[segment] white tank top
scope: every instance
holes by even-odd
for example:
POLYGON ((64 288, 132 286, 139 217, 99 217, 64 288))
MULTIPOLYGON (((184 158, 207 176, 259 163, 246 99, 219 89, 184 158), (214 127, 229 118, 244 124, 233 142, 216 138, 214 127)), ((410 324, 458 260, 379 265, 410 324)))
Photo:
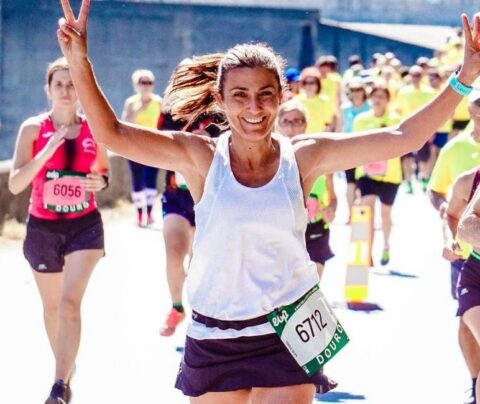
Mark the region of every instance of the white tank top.
MULTIPOLYGON (((286 137, 273 135, 280 145, 280 161, 278 169, 273 178, 264 186, 252 188, 240 184, 233 175, 230 164, 229 143, 230 133, 226 133, 218 138, 216 149, 206 180, 202 199, 195 205, 196 230, 193 245, 193 253, 187 276, 187 287, 190 304, 193 310, 205 316, 227 321, 251 319, 267 314, 278 307, 296 301, 319 281, 315 265, 309 258, 305 243, 307 216, 297 163, 290 140, 286 137)), ((195 339, 226 338, 268 334, 274 332, 273 327, 268 323, 240 330, 221 330, 217 328, 208 328, 199 322, 191 321, 186 334, 195 339)))

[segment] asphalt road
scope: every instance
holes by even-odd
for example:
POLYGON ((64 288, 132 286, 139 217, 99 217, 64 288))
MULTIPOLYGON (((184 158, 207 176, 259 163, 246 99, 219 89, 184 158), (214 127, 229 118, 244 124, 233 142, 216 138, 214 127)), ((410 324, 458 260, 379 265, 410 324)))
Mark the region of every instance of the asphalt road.
MULTIPOLYGON (((326 373, 340 383, 337 389, 326 395, 317 397, 315 402, 386 404, 461 404, 470 379, 457 344, 456 306, 449 293, 449 266, 441 257, 441 228, 439 219, 423 193, 418 188, 413 196, 400 191, 394 211, 394 225, 392 236, 391 263, 385 267, 377 266, 371 270, 369 302, 380 308, 371 312, 348 310, 343 299, 349 228, 345 224, 347 214, 342 197, 335 223, 332 228, 332 245, 337 257, 328 262, 321 288, 333 306, 351 341, 326 368, 326 373)), ((83 335, 77 362, 77 372, 72 384, 74 395, 73 404, 118 404, 137 403, 180 404, 189 402, 173 386, 181 355, 177 349, 183 345, 185 324, 170 338, 159 337, 158 330, 169 308, 169 299, 165 276, 165 259, 160 219, 152 229, 141 229, 133 226, 133 215, 124 215, 106 223, 107 256, 99 263, 92 277, 83 305, 83 335)), ((31 273, 22 255, 20 242, 4 242, 0 247, 0 404, 39 404, 44 402, 53 378, 54 364, 43 325, 41 303, 31 273)), ((374 260, 379 263, 382 245, 377 241, 374 245, 374 260)), ((343 183, 336 178, 339 192, 343 196, 343 183)))

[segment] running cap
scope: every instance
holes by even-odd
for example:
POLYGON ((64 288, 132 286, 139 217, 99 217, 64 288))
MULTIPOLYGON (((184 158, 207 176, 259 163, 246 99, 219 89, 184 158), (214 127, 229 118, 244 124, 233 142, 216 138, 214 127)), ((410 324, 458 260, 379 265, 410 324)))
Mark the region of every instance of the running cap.
POLYGON ((364 88, 364 83, 361 77, 353 77, 348 83, 347 85, 349 89, 353 89, 364 88))
POLYGON ((153 82, 155 81, 155 77, 153 72, 151 70, 145 69, 138 69, 133 72, 131 77, 133 84, 137 84, 141 81, 140 80, 145 78, 153 82))
POLYGON ((408 72, 411 76, 420 75, 424 74, 423 73, 423 69, 418 65, 413 65, 409 68, 408 72))
POLYGON ((293 67, 289 67, 285 72, 285 76, 287 81, 287 83, 296 82, 300 81, 300 72, 297 68, 293 67))
POLYGON ((361 64, 361 60, 360 56, 355 54, 356 55, 352 55, 348 58, 348 62, 349 66, 355 65, 357 64, 361 64))
POLYGON ((384 56, 385 56, 386 59, 391 61, 392 60, 395 58, 395 54, 392 52, 386 52, 384 56))
POLYGON ((319 81, 321 78, 321 76, 319 71, 317 67, 313 66, 310 66, 303 69, 302 70, 300 76, 300 80, 304 80, 307 77, 316 77, 319 81))
POLYGON ((416 61, 416 65, 423 67, 424 66, 429 66, 430 59, 426 57, 422 56, 419 56, 416 61))
POLYGON ((316 66, 325 66, 330 64, 328 60, 328 56, 326 55, 322 55, 316 60, 315 65, 316 66))

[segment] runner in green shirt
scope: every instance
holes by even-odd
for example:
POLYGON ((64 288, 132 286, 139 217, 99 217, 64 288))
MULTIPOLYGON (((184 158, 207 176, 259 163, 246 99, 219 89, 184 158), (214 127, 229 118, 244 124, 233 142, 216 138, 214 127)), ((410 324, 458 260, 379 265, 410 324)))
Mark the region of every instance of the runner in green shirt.
MULTIPOLYGON (((446 144, 440 153, 432 173, 428 188, 428 194, 433 205, 440 213, 443 224, 445 243, 443 256, 450 262, 451 274, 451 291, 453 299, 458 299, 457 286, 459 275, 471 248, 465 243, 460 242, 461 251, 456 247, 456 255, 452 246, 452 240, 455 236, 456 224, 452 227, 452 220, 458 219, 463 209, 455 209, 459 204, 455 200, 463 200, 457 195, 452 195, 447 206, 447 196, 450 192, 455 181, 468 171, 480 166, 480 92, 474 91, 469 98, 469 111, 472 118, 473 126, 463 132, 446 144)), ((477 375, 480 370, 480 350, 474 337, 462 319, 459 324, 459 343, 474 385, 477 375)))
MULTIPOLYGON (((307 250, 312 261, 316 263, 318 273, 321 278, 326 261, 333 257, 334 255, 329 246, 329 237, 330 235, 329 224, 334 220, 337 203, 337 198, 334 189, 332 174, 319 176, 313 185, 306 203, 308 212, 309 220, 306 231, 306 242, 307 250)), ((278 128, 280 133, 290 138, 304 133, 307 126, 306 110, 297 101, 291 100, 281 105, 278 114, 278 128)))

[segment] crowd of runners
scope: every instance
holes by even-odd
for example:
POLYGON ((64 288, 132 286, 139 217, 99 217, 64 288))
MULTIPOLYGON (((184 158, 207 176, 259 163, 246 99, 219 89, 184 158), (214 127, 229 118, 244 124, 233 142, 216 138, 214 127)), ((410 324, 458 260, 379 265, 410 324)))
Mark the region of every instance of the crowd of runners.
MULTIPOLYGON (((89 1, 84 0, 77 20, 67 0, 62 0, 64 18, 59 22, 58 39, 64 57, 49 64, 45 84, 51 107, 47 113, 28 118, 20 127, 8 185, 14 194, 32 186, 24 254, 32 269, 43 304, 45 327, 56 362, 55 380, 45 404, 68 403, 71 399, 70 383, 80 342, 80 305, 92 271, 104 253, 103 225, 94 195, 109 186, 109 168, 106 148, 127 158, 131 171, 133 203, 136 209, 136 224, 144 228, 154 223, 158 168, 163 169, 165 188, 161 197, 163 233, 166 252, 166 275, 172 302, 159 335, 169 337, 186 317, 183 292, 185 282, 193 318, 189 320, 184 355, 175 386, 196 403, 311 403, 315 393, 324 393, 338 385, 320 370, 309 376, 295 360, 266 316, 290 305, 319 314, 326 308, 313 299, 327 261, 335 255, 328 244, 338 198, 346 198, 349 207, 357 204, 380 208, 384 249, 380 258, 370 255, 371 264, 388 265, 391 251, 392 209, 402 182, 406 193, 426 192, 444 225, 444 256, 451 264, 451 296, 459 301, 459 343, 472 379, 471 403, 475 403, 476 380, 480 369, 480 190, 480 81, 480 15, 475 16, 471 25, 464 15, 462 28, 432 57, 419 57, 415 64, 407 67, 391 52, 375 54, 365 62, 355 55, 349 58, 347 71, 339 73, 335 56, 320 56, 313 67, 283 69, 284 60, 264 44, 239 44, 224 53, 199 56, 179 61, 163 97, 154 93, 155 73, 144 69, 133 71, 132 82, 135 94, 126 100, 120 121, 98 86, 87 52, 86 37, 89 1), (334 177, 342 175, 347 184, 346 196, 335 191, 334 177), (222 249, 210 248, 221 239, 222 249)), ((316 351, 315 344, 304 341, 300 356, 316 351)), ((395 246, 392 254, 400 254, 402 246, 395 246)))

